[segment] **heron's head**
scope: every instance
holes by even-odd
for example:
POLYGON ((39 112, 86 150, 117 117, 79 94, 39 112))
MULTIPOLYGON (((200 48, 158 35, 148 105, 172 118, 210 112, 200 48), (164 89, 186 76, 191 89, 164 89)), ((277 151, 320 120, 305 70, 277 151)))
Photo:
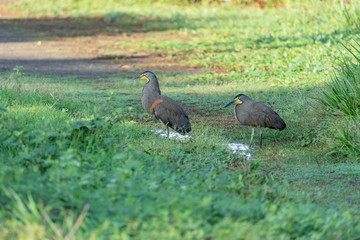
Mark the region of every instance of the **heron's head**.
POLYGON ((130 81, 131 82, 132 82, 138 79, 144 79, 148 82, 152 80, 157 80, 157 79, 154 73, 150 71, 145 71, 136 78, 130 81))
POLYGON ((226 105, 223 107, 225 108, 229 106, 234 103, 237 104, 241 104, 246 100, 247 96, 243 94, 239 94, 235 96, 231 102, 230 102, 226 105))

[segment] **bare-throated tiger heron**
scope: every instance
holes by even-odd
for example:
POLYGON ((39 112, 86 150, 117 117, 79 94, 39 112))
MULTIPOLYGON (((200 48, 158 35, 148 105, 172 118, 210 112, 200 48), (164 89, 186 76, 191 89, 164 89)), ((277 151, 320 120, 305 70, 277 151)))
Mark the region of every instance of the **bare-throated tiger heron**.
POLYGON ((166 127, 167 131, 167 136, 169 136, 169 127, 173 129, 177 132, 183 134, 191 131, 191 125, 188 116, 182 107, 174 100, 166 96, 161 94, 157 77, 153 72, 149 71, 145 71, 138 77, 132 80, 131 82, 138 79, 144 79, 147 81, 143 88, 142 93, 141 101, 144 108, 149 114, 154 114, 156 118, 160 120, 166 127))
POLYGON ((235 102, 234 110, 235 118, 239 121, 241 125, 246 126, 252 126, 252 133, 250 142, 249 147, 251 147, 254 135, 254 127, 260 127, 260 149, 262 146, 262 127, 274 129, 281 131, 285 129, 286 125, 283 119, 273 109, 266 105, 262 103, 253 100, 247 96, 243 94, 239 94, 234 97, 232 101, 225 106, 225 108, 229 106, 235 102))

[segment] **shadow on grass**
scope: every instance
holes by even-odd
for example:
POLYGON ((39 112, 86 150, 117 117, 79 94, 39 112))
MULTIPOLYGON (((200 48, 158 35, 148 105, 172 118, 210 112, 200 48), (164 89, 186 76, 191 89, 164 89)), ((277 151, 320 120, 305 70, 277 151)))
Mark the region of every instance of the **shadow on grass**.
MULTIPOLYGON (((128 55, 100 55, 95 58, 48 58, 44 57, 40 58, 36 58, 36 53, 34 58, 33 56, 27 57, 10 59, 0 58, 0 72, 13 73, 17 66, 21 67, 21 73, 42 74, 63 77, 72 76, 78 79, 93 79, 117 77, 120 74, 129 76, 129 80, 130 80, 146 70, 151 70, 157 72, 168 72, 170 71, 171 75, 177 75, 186 72, 188 75, 190 71, 196 71, 196 68, 175 65, 177 66, 168 65, 168 62, 155 55, 128 55), (123 64, 130 64, 129 68, 121 66, 128 66, 123 64), (158 61, 153 65, 148 63, 158 61)), ((167 82, 163 84, 167 87, 167 82)), ((172 82, 171 86, 175 86, 172 82)))
POLYGON ((22 66, 22 72, 26 73, 39 74, 53 75, 62 77, 69 76, 75 76, 78 78, 85 78, 89 79, 96 78, 101 78, 113 76, 119 72, 119 68, 117 63, 110 60, 98 59, 0 59, 0 72, 13 72, 13 68, 17 66, 22 66))
POLYGON ((2 35, 0 42, 19 42, 30 41, 35 38, 40 37, 74 37, 104 35, 115 36, 120 34, 129 33, 139 33, 163 31, 181 29, 183 28, 194 29, 204 26, 210 21, 215 21, 219 20, 215 16, 210 19, 194 18, 190 18, 185 15, 177 15, 171 18, 166 18, 150 17, 122 12, 114 12, 105 15, 104 17, 91 17, 47 18, 4 19, 0 24, 0 35, 2 35), (27 33, 21 39, 5 31, 12 31, 15 30, 21 33, 27 33))

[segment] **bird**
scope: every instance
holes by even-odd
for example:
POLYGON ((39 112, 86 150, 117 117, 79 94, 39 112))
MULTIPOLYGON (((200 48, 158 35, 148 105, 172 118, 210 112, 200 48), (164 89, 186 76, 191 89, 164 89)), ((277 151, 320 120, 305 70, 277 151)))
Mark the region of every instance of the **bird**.
POLYGON ((249 147, 250 149, 252 144, 254 135, 254 127, 260 127, 260 149, 262 146, 262 127, 274 129, 281 131, 287 127, 283 119, 279 115, 278 113, 268 106, 262 103, 253 100, 249 97, 243 94, 237 94, 233 99, 233 100, 223 107, 225 108, 229 106, 235 102, 234 111, 235 118, 239 121, 241 125, 246 126, 252 126, 252 133, 250 142, 249 147))
POLYGON ((191 131, 191 126, 188 115, 180 105, 179 103, 169 97, 162 95, 159 86, 158 80, 156 76, 153 72, 149 71, 145 71, 137 77, 129 82, 132 82, 138 79, 144 79, 147 81, 144 86, 142 92, 142 98, 141 96, 142 105, 146 112, 150 113, 155 115, 156 119, 160 120, 166 127, 167 133, 167 137, 169 137, 169 127, 173 129, 177 132, 181 134, 185 134, 191 131))

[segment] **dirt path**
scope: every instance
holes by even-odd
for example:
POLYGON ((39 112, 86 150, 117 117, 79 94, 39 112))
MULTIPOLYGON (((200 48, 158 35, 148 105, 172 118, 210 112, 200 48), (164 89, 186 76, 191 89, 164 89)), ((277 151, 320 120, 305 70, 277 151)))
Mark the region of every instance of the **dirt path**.
POLYGON ((75 76, 80 79, 85 78, 107 78, 118 74, 125 75, 131 73, 133 76, 133 71, 140 72, 147 70, 168 71, 195 71, 196 68, 181 66, 174 62, 157 55, 152 55, 145 52, 130 53, 125 49, 120 49, 116 44, 122 41, 129 41, 134 39, 141 40, 145 34, 135 30, 128 33, 121 31, 121 26, 111 23, 104 22, 102 18, 45 18, 41 19, 33 18, 19 18, 20 14, 9 10, 5 8, 5 2, 0 2, 0 72, 11 72, 15 66, 23 66, 24 72, 40 74, 50 74, 60 76, 75 76))

